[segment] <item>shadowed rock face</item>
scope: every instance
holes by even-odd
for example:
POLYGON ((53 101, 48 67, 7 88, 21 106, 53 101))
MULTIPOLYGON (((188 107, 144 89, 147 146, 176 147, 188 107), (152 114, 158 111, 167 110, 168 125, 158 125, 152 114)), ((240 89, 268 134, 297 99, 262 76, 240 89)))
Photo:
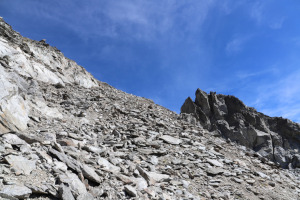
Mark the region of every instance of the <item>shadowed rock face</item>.
POLYGON ((254 108, 248 107, 241 101, 237 97, 213 93, 208 94, 197 88, 195 102, 189 97, 185 102, 181 108, 181 113, 191 113, 197 118, 204 127, 212 131, 217 131, 225 137, 240 144, 250 148, 284 168, 291 167, 300 167, 298 151, 300 150, 300 125, 287 119, 279 117, 270 117, 256 111, 254 108))

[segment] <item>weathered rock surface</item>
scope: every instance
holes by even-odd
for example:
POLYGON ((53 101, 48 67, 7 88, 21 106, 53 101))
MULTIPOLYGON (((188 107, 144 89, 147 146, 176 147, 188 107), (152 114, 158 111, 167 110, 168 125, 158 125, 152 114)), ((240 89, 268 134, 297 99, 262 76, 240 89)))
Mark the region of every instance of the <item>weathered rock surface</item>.
MULTIPOLYGON (((226 129, 231 123, 220 119, 232 112, 224 100, 220 99, 211 105, 209 97, 199 93, 197 99, 198 103, 191 104, 191 108, 200 110, 198 104, 205 115, 200 122, 208 122, 202 126, 198 120, 190 114, 177 114, 156 104, 150 100, 125 93, 99 81, 95 81, 85 70, 66 58, 56 49, 42 41, 38 42, 27 39, 15 32, 1 18, 0 33, 0 68, 1 72, 0 107, 1 113, 6 107, 5 114, 0 114, 0 197, 8 199, 26 198, 43 200, 68 199, 84 200, 101 199, 227 199, 300 199, 300 182, 299 169, 284 169, 276 167, 273 163, 251 150, 223 138, 217 133, 217 129, 208 130, 203 127, 217 126, 211 119, 211 110, 215 109, 220 122, 226 129)), ((255 128, 247 131, 256 131, 256 141, 266 148, 270 137, 275 138, 274 134, 268 134, 263 130, 255 128)), ((300 158, 296 154, 291 162, 294 166, 298 165, 300 158)), ((284 151, 286 147, 276 148, 276 151, 284 151)))
POLYGON ((225 137, 255 151, 264 157, 274 162, 284 168, 294 168, 299 167, 300 135, 300 125, 291 121, 290 120, 278 117, 270 117, 256 111, 254 108, 248 107, 236 97, 223 95, 212 92, 209 95, 199 89, 196 92, 196 100, 193 102, 190 97, 186 100, 181 109, 181 113, 188 113, 194 115, 204 127, 211 131, 216 131, 225 137))
POLYGON ((50 46, 43 41, 37 42, 23 37, 12 29, 1 17, 0 19, 0 106, 0 133, 11 131, 21 131, 26 129, 31 115, 34 115, 31 110, 33 109, 40 113, 49 117, 57 118, 61 118, 62 114, 58 112, 56 108, 49 107, 41 95, 39 86, 36 81, 41 81, 58 87, 62 87, 66 84, 76 84, 88 88, 99 86, 97 81, 79 65, 72 61, 64 57, 62 53, 54 47, 50 46))

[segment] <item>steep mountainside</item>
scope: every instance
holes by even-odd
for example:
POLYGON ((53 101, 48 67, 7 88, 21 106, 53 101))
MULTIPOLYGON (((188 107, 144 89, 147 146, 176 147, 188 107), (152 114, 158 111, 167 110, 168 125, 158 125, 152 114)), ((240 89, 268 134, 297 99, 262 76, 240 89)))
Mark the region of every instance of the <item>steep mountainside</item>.
POLYGON ((50 46, 43 40, 39 42, 24 38, 0 18, 0 61, 1 65, 0 72, 0 132, 6 132, 10 130, 26 130, 30 115, 31 109, 37 110, 43 115, 51 117, 55 116, 62 117, 61 113, 58 113, 56 108, 49 108, 41 96, 37 81, 40 81, 60 87, 64 86, 66 83, 79 85, 88 88, 95 87, 98 85, 96 80, 88 73, 82 67, 78 66, 75 62, 65 58, 61 52, 55 48, 50 46))
POLYGON ((285 168, 293 168, 300 167, 300 157, 299 153, 300 149, 300 125, 287 119, 276 117, 270 117, 258 112, 254 109, 243 104, 240 100, 233 96, 229 96, 213 93, 207 94, 199 89, 196 92, 196 97, 194 103, 190 97, 186 100, 181 109, 181 113, 192 113, 200 121, 203 126, 212 131, 217 131, 222 135, 247 147, 252 149, 257 152, 262 156, 285 168))
POLYGON ((252 150, 225 139, 214 131, 210 131, 210 124, 204 126, 191 114, 177 114, 156 104, 150 100, 125 93, 95 79, 81 67, 63 56, 61 52, 42 41, 38 42, 23 37, 14 31, 1 18, 0 25, 0 173, 0 199, 62 199, 66 200, 115 199, 237 199, 300 199, 300 178, 298 169, 282 169, 252 150))

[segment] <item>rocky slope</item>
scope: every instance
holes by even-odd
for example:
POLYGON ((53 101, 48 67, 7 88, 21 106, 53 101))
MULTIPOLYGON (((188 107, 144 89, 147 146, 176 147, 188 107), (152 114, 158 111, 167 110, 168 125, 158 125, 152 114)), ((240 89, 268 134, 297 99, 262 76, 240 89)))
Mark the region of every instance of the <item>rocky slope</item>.
POLYGON ((61 113, 58 113, 56 108, 52 108, 48 107, 40 94, 40 90, 37 81, 41 81, 50 84, 56 85, 56 87, 63 87, 66 83, 79 85, 88 88, 97 87, 97 81, 81 67, 74 62, 64 57, 62 53, 55 48, 50 46, 43 40, 37 42, 23 37, 18 33, 12 30, 11 26, 4 22, 2 18, 0 20, 0 62, 1 66, 0 71, 0 132, 6 132, 10 130, 25 130, 30 117, 30 113, 32 109, 39 111, 41 115, 62 117, 61 113))
POLYGON ((258 112, 254 109, 243 104, 240 100, 233 96, 229 96, 213 93, 208 94, 199 89, 195 93, 196 97, 194 102, 191 98, 187 98, 181 109, 181 113, 191 113, 200 121, 202 125, 211 131, 216 131, 227 138, 228 138, 257 152, 262 156, 274 162, 284 168, 293 168, 300 167, 300 157, 299 153, 300 149, 300 125, 287 119, 276 117, 270 117, 258 112))
POLYGON ((102 82, 96 80, 82 68, 66 58, 56 49, 47 45, 44 41, 38 42, 23 38, 1 19, 0 28, 0 71, 0 104, 1 108, 0 151, 0 199, 63 199, 67 200, 112 199, 254 199, 298 199, 300 194, 300 177, 297 169, 290 170, 279 168, 272 162, 267 160, 258 153, 223 138, 214 131, 207 130, 208 126, 203 127, 192 114, 177 114, 153 103, 153 101, 122 92, 102 82))

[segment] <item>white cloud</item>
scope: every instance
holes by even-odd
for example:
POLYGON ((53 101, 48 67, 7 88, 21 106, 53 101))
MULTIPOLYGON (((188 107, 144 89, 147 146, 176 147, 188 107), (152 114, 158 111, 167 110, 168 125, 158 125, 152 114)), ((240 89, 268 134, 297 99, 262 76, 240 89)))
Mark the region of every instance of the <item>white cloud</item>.
POLYGON ((16 2, 13 8, 18 8, 18 12, 22 12, 29 15, 35 15, 36 17, 49 19, 56 22, 64 25, 83 37, 97 37, 101 36, 114 37, 125 34, 130 38, 148 40, 160 38, 162 34, 170 34, 170 38, 174 31, 177 35, 181 34, 184 38, 184 34, 179 32, 199 30, 210 10, 215 4, 215 0, 201 0, 191 3, 184 1, 169 0, 167 1, 143 1, 135 0, 113 1, 99 1, 95 0, 85 1, 72 0, 54 1, 30 1, 25 5, 19 6, 16 2), (181 30, 174 28, 182 25, 181 30))
POLYGON ((258 24, 261 24, 264 19, 264 8, 265 2, 261 1, 256 1, 258 2, 255 2, 252 6, 250 10, 250 17, 255 20, 258 24))
POLYGON ((245 71, 240 71, 236 73, 236 77, 239 79, 242 79, 251 78, 264 75, 272 73, 271 74, 278 72, 278 69, 276 68, 272 68, 268 69, 259 71, 252 72, 254 71, 249 72, 245 71))
POLYGON ((299 82, 300 78, 300 70, 291 73, 285 76, 280 80, 276 81, 270 81, 270 84, 260 86, 257 91, 258 97, 255 102, 253 106, 260 108, 263 113, 273 116, 281 116, 292 119, 296 121, 300 121, 300 86, 299 82))
POLYGON ((252 36, 242 36, 240 37, 236 37, 227 43, 226 47, 225 49, 227 54, 230 55, 238 53, 242 51, 245 44, 252 36))

